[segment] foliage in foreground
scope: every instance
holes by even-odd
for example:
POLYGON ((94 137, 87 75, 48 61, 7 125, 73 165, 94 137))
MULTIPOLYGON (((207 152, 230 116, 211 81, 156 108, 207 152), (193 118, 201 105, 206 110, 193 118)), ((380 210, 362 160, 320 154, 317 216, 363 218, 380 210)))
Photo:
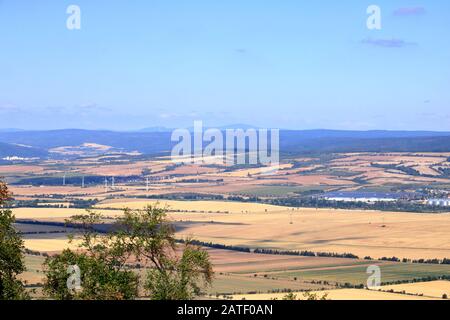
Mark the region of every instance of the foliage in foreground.
POLYGON ((303 294, 304 299, 298 299, 298 297, 297 295, 293 293, 289 293, 282 298, 282 300, 328 300, 328 294, 326 293, 321 296, 319 296, 319 294, 306 291, 303 294))
POLYGON ((14 300, 27 299, 28 297, 23 284, 17 277, 20 274, 25 271, 25 265, 23 259, 23 252, 24 248, 22 240, 19 233, 15 230, 13 225, 15 221, 15 219, 11 211, 4 208, 9 198, 9 194, 6 184, 0 181, 0 300, 14 300))
POLYGON ((209 285, 212 280, 213 271, 207 252, 187 241, 182 248, 177 247, 175 239, 173 226, 168 222, 165 209, 150 206, 142 210, 132 210, 126 209, 123 216, 116 221, 105 235, 97 231, 102 224, 102 219, 101 215, 91 212, 87 215, 73 217, 67 222, 72 226, 76 226, 82 232, 82 240, 77 251, 66 249, 63 253, 47 258, 44 265, 46 278, 44 285, 44 292, 52 299, 87 299, 116 300, 137 298, 142 289, 149 298, 158 300, 163 299, 168 300, 191 299, 200 294, 202 285, 209 285), (131 262, 137 265, 151 266, 144 279, 131 270, 131 262), (68 277, 68 270, 73 271, 75 265, 79 269, 80 282, 76 282, 76 272, 68 277))

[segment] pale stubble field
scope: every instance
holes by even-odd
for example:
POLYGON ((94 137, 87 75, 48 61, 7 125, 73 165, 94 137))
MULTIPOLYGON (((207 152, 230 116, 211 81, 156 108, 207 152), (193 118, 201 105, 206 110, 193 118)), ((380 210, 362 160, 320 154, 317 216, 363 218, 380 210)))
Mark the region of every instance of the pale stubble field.
MULTIPOLYGON (((305 250, 320 252, 352 253, 362 258, 369 256, 373 258, 392 257, 418 259, 450 258, 450 213, 428 214, 350 210, 319 209, 305 208, 296 209, 259 204, 217 201, 153 201, 106 202, 99 207, 129 208, 142 208, 149 204, 165 206, 174 211, 185 210, 189 212, 170 212, 168 217, 179 225, 178 237, 193 237, 201 241, 254 248, 265 248, 285 250, 305 250)), ((63 219, 86 211, 79 209, 62 209, 27 208, 13 210, 18 219, 63 219)), ((122 214, 120 210, 107 210, 98 208, 100 213, 112 217, 122 214)))

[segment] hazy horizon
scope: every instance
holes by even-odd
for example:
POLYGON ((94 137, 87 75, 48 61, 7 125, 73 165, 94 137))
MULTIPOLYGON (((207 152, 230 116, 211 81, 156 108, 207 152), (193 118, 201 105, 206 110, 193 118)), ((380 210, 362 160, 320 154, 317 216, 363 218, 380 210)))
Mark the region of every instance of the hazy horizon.
MULTIPOLYGON (((233 123, 228 125, 212 126, 203 126, 205 130, 210 128, 223 130, 228 129, 241 129, 246 130, 250 128, 253 129, 278 129, 282 131, 338 131, 346 132, 344 131, 355 132, 417 132, 450 133, 450 130, 409 130, 369 129, 347 129, 313 128, 309 129, 295 128, 281 128, 272 126, 266 127, 259 127, 246 124, 241 124, 244 126, 237 126, 233 123)), ((41 131, 67 131, 71 130, 90 131, 98 131, 123 132, 125 133, 130 132, 170 132, 177 129, 184 129, 193 130, 193 126, 181 126, 177 128, 173 127, 167 127, 149 126, 151 127, 140 128, 122 129, 100 128, 81 128, 73 127, 34 129, 10 128, 0 128, 0 133, 5 133, 41 131)))

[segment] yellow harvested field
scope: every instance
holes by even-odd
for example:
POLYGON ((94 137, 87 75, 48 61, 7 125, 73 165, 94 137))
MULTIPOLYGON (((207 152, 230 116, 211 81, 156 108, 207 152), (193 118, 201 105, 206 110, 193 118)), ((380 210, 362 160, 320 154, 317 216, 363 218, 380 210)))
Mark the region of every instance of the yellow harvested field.
POLYGON ((419 166, 413 166, 412 168, 416 170, 421 174, 425 175, 438 176, 441 174, 438 172, 433 168, 423 165, 419 166))
POLYGON ((401 292, 403 291, 408 294, 421 295, 426 296, 424 297, 442 298, 445 293, 450 298, 450 281, 433 281, 429 282, 412 283, 404 284, 386 286, 383 286, 382 289, 383 291, 394 290, 394 292, 401 292))
MULTIPOLYGON (((373 258, 392 257, 418 259, 450 258, 450 214, 425 214, 369 211, 358 210, 352 211, 344 210, 302 208, 298 209, 260 204, 219 201, 173 201, 161 200, 159 206, 168 206, 171 211, 168 217, 179 225, 177 237, 191 237, 206 242, 255 248, 266 248, 288 250, 307 250, 317 252, 351 253, 361 257, 369 256, 373 258)), ((18 219, 56 220, 87 213, 82 209, 48 208, 21 208, 12 210, 18 219)), ((149 204, 156 205, 158 200, 125 202, 121 200, 102 203, 96 211, 107 217, 114 217, 122 214, 121 210, 107 210, 104 208, 142 208, 149 204)))
MULTIPOLYGON (((352 253, 361 257, 369 256, 373 258, 390 257, 417 259, 450 258, 450 237, 448 233, 450 229, 450 214, 425 214, 348 210, 318 209, 308 209, 304 208, 292 210, 278 208, 278 210, 267 213, 245 213, 217 214, 195 213, 170 213, 172 220, 185 222, 178 235, 186 237, 191 236, 202 241, 230 245, 291 250, 307 250, 318 252, 352 253)), ((205 206, 201 208, 206 212, 215 208, 205 206)))
POLYGON ((23 173, 30 174, 38 174, 44 172, 44 168, 39 166, 27 165, 1 165, 0 168, 0 175, 18 174, 25 174, 23 173))
POLYGON ((147 161, 140 161, 140 162, 120 164, 108 165, 101 164, 93 165, 87 167, 83 166, 75 168, 86 174, 91 174, 109 176, 132 175, 139 175, 143 172, 141 171, 150 169, 152 173, 156 173, 165 170, 167 165, 169 165, 169 163, 162 164, 161 162, 147 161))
POLYGON ((314 186, 321 185, 334 186, 347 185, 351 185, 356 184, 350 180, 340 179, 325 175, 293 175, 291 176, 287 176, 286 179, 289 183, 294 183, 300 185, 307 185, 314 186))
POLYGON ((95 186, 91 187, 81 188, 81 179, 80 181, 80 186, 10 186, 10 190, 14 196, 28 196, 56 194, 68 196, 72 195, 87 194, 93 195, 100 194, 104 193, 104 186, 95 186))
POLYGON ((71 244, 65 235, 58 237, 42 237, 24 238, 24 242, 25 248, 35 251, 44 252, 58 252, 68 248, 73 249, 78 248, 79 241, 78 243, 75 239, 71 244))
MULTIPOLYGON (((16 208, 18 209, 13 209, 13 213, 17 219, 61 219, 69 218, 76 215, 80 215, 87 214, 87 210, 83 209, 63 208, 16 208)), ((119 210, 95 210, 95 212, 100 213, 106 216, 116 216, 121 215, 122 212, 119 210)))
MULTIPOLYGON (((337 290, 318 291, 313 293, 317 294, 320 299, 325 294, 327 294, 327 300, 371 300, 436 300, 431 298, 414 296, 401 294, 391 293, 361 289, 335 289, 337 290)), ((234 295, 232 300, 271 300, 276 299, 281 300, 287 293, 269 293, 267 294, 254 294, 234 295)), ((297 295, 297 299, 301 300, 305 299, 302 292, 293 293, 297 295)))
POLYGON ((160 207, 166 207, 170 210, 178 211, 199 212, 217 212, 242 213, 274 212, 286 210, 289 208, 285 207, 264 204, 239 202, 217 201, 183 201, 161 200, 152 200, 130 201, 118 200, 120 201, 109 201, 103 202, 95 207, 102 208, 120 208, 141 209, 148 205, 152 205, 153 206, 159 204, 160 207))
POLYGON ((48 203, 38 203, 37 205, 40 207, 53 206, 58 207, 62 207, 69 208, 71 204, 70 202, 52 202, 48 203))
POLYGON ((292 168, 292 164, 282 164, 277 167, 273 166, 272 166, 257 168, 248 169, 240 170, 236 170, 231 172, 223 173, 220 175, 231 177, 246 177, 256 175, 275 175, 277 174, 279 170, 289 169, 292 168))
POLYGON ((250 253, 207 248, 213 263, 215 272, 236 273, 248 275, 252 276, 256 273, 261 273, 270 274, 271 272, 302 269, 304 270, 317 268, 323 266, 331 266, 335 267, 352 265, 352 263, 362 265, 357 261, 341 258, 315 257, 276 255, 270 255, 250 253))
POLYGON ((155 175, 156 176, 161 176, 180 175, 195 175, 202 174, 217 173, 220 171, 217 168, 203 167, 199 165, 182 165, 184 166, 179 166, 169 171, 162 172, 155 175))
POLYGON ((416 154, 396 153, 378 154, 368 153, 352 154, 348 153, 345 157, 336 159, 331 161, 333 163, 364 162, 371 162, 396 163, 400 163, 405 164, 412 163, 429 164, 427 165, 436 164, 446 160, 446 155, 437 153, 430 153, 427 157, 427 154, 416 154))

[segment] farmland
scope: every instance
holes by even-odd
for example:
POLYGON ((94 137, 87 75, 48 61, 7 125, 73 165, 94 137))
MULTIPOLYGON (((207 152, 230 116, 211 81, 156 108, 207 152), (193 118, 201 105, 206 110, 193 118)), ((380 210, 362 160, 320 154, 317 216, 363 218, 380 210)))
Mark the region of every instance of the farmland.
POLYGON ((400 292, 415 295, 422 295, 426 297, 438 298, 442 298, 444 295, 449 296, 450 288, 450 281, 431 281, 433 282, 413 283, 403 284, 399 285, 383 286, 382 289, 384 291, 389 291, 400 292))
POLYGON ((307 191, 321 191, 382 189, 387 191, 398 190, 414 190, 424 186, 431 187, 435 186, 444 189, 450 188, 450 180, 445 171, 449 167, 448 154, 442 153, 392 153, 380 154, 360 153, 356 154, 351 153, 325 157, 283 158, 278 171, 273 172, 264 167, 246 169, 212 164, 185 164, 175 163, 163 157, 152 157, 144 159, 131 155, 85 157, 75 160, 48 160, 35 164, 13 164, 0 166, 0 174, 12 185, 11 189, 18 196, 28 197, 32 196, 59 195, 87 196, 103 199, 113 194, 119 194, 126 197, 180 193, 193 193, 226 196, 232 194, 240 194, 244 196, 250 196, 263 189, 259 194, 270 196, 280 196, 286 193, 301 194, 307 191), (63 186, 63 175, 65 175, 67 184, 63 186), (105 189, 105 178, 110 187, 105 189), (115 189, 112 185, 112 178, 115 178, 115 189), (270 193, 270 189, 282 191, 270 193), (85 187, 81 188, 85 176, 85 187), (149 180, 148 187, 145 179, 149 180))
MULTIPOLYGON (((436 300, 431 298, 415 296, 393 293, 376 291, 361 289, 339 289, 335 290, 313 291, 314 294, 317 294, 319 298, 325 296, 329 300, 399 300, 436 300)), ((235 300, 267 300, 276 299, 281 300, 287 294, 279 293, 273 294, 269 293, 269 294, 236 295, 232 297, 235 300)), ((302 292, 297 292, 296 295, 297 299, 301 300, 306 298, 303 298, 302 292)))
MULTIPOLYGON (((179 227, 178 236, 184 238, 193 235, 200 241, 253 248, 284 250, 307 250, 315 252, 324 252, 351 253, 361 257, 369 256, 373 258, 392 257, 415 259, 442 259, 450 256, 450 242, 447 237, 447 231, 450 227, 450 214, 417 214, 390 212, 333 210, 327 209, 297 209, 237 202, 179 201, 152 200, 135 202, 117 202, 100 204, 99 207, 129 208, 141 208, 159 203, 162 207, 166 206, 169 210, 169 218, 179 227)), ((18 219, 28 219, 61 221, 72 216, 86 213, 84 209, 18 208, 13 210, 18 219)), ((120 210, 95 209, 106 217, 114 217, 121 214, 120 210)))
MULTIPOLYGON (((213 249, 208 249, 216 274, 212 286, 206 289, 205 296, 216 297, 245 295, 246 299, 252 299, 248 295, 262 294, 272 292, 271 297, 281 296, 283 292, 292 291, 302 292, 309 291, 332 292, 331 298, 340 299, 346 296, 338 296, 333 293, 363 293, 360 298, 368 294, 367 298, 384 296, 379 294, 374 295, 362 290, 336 289, 343 285, 349 286, 343 281, 348 281, 355 285, 365 284, 367 274, 366 270, 370 262, 338 258, 292 257, 273 255, 262 255, 213 249)), ((384 281, 395 280, 412 280, 420 276, 438 276, 449 274, 450 267, 427 265, 413 266, 400 263, 381 262, 376 265, 379 265, 382 271, 384 281)), ((380 288, 388 294, 391 289, 397 292, 406 292, 412 295, 424 295, 431 298, 442 298, 437 294, 448 287, 448 281, 423 282, 408 284, 384 286, 380 288), (430 289, 435 295, 430 294, 430 289), (440 285, 435 287, 435 283, 440 285)), ((32 286, 43 282, 42 265, 44 258, 37 256, 27 256, 26 259, 29 269, 22 277, 32 286)))
MULTIPOLYGON (((163 307, 164 317, 211 319, 223 315, 262 318, 290 309, 276 306, 285 305, 303 313, 306 303, 261 303, 257 305, 235 302, 243 299, 324 300, 448 300, 450 276, 450 60, 450 1, 380 1, 373 3, 342 1, 22 1, 0 0, 0 306, 3 300, 92 301, 141 301, 163 307), (206 306, 195 300, 208 300, 206 306)), ((103 309, 125 313, 135 309, 111 307, 103 309)), ((313 304, 315 313, 333 311, 313 304)), ((45 314, 57 313, 52 306, 45 314)), ((351 307, 341 313, 355 313, 351 307)))
MULTIPOLYGON (((194 238, 208 250, 214 265, 215 275, 213 285, 205 290, 204 296, 210 298, 232 297, 236 299, 281 298, 288 291, 299 292, 300 299, 303 291, 327 292, 329 299, 440 299, 446 290, 446 282, 429 282, 450 275, 450 264, 418 263, 430 259, 442 260, 450 257, 450 214, 442 210, 432 213, 423 206, 413 212, 353 208, 344 209, 280 205, 287 199, 302 199, 327 192, 432 192, 446 193, 450 188, 450 180, 444 169, 450 167, 447 153, 391 153, 387 154, 351 153, 328 156, 283 158, 279 171, 273 173, 270 168, 247 168, 206 164, 175 164, 164 157, 145 158, 132 154, 95 154, 109 150, 95 144, 84 147, 96 151, 75 160, 48 160, 37 163, 0 166, 0 174, 5 176, 19 205, 13 209, 27 248, 42 255, 26 255, 28 270, 23 276, 31 286, 42 283, 42 270, 43 254, 54 254, 66 248, 76 248, 77 236, 71 245, 67 239, 68 232, 77 232, 64 227, 65 220, 73 216, 87 214, 86 208, 101 214, 108 224, 121 215, 124 208, 141 209, 149 205, 167 208, 168 217, 175 227, 177 239, 194 238), (387 285, 381 291, 364 290, 368 276, 367 268, 374 265, 381 268, 381 282, 387 285)), ((57 149, 64 154, 76 151, 79 157, 81 150, 57 149)))
MULTIPOLYGON (((338 246, 325 243, 318 245, 315 237, 325 238, 334 229, 345 233, 343 226, 352 221, 355 229, 348 229, 350 233, 362 229, 358 221, 362 219, 380 219, 377 215, 383 215, 376 228, 385 231, 380 225, 381 221, 389 226, 417 223, 417 229, 424 230, 424 240, 428 239, 423 224, 429 217, 416 214, 335 211, 310 209, 299 213, 295 210, 278 207, 266 207, 262 205, 244 206, 249 204, 243 203, 241 208, 246 208, 247 213, 237 212, 233 213, 236 203, 221 202, 193 201, 184 206, 182 201, 165 202, 161 200, 160 204, 169 207, 169 217, 177 228, 179 238, 193 236, 200 241, 252 248, 264 248, 290 250, 307 250, 320 252, 357 253, 362 257, 369 254, 373 258, 378 258, 392 252, 401 257, 420 258, 448 256, 446 251, 432 249, 434 243, 444 241, 434 238, 428 244, 431 248, 425 248, 426 243, 422 243, 421 248, 414 247, 414 242, 405 242, 402 249, 388 243, 383 246, 367 245, 356 246, 359 240, 354 237, 338 246), (226 211, 231 213, 215 213, 215 210, 226 211), (179 212, 179 208, 187 208, 187 212, 179 212), (312 234, 307 238, 300 237, 304 234, 312 234)), ((208 249, 213 261, 216 274, 213 286, 205 293, 212 296, 283 291, 329 290, 342 285, 363 286, 367 278, 367 268, 373 264, 381 268, 383 282, 409 281, 450 275, 450 265, 439 265, 324 257, 311 257, 257 254, 216 249, 208 249)), ((68 247, 76 248, 77 241, 69 245, 65 233, 24 234, 25 246, 34 251, 53 253, 68 247)), ((61 222, 73 215, 87 213, 80 209, 65 209, 22 208, 14 210, 19 219, 35 219, 39 221, 61 222)), ((110 202, 102 203, 98 206, 122 208, 126 207, 141 208, 148 204, 155 205, 159 201, 110 202)), ((446 227, 443 223, 448 220, 448 215, 432 215, 435 221, 429 228, 446 227)), ((97 209, 100 213, 111 218, 121 214, 121 210, 105 209, 97 209)), ((386 241, 388 233, 380 235, 378 240, 369 235, 364 240, 377 242, 386 241)), ((25 275, 30 283, 36 280, 38 275, 29 272, 25 275)), ((383 295, 364 292, 368 298, 384 297, 383 295)), ((396 236, 408 239, 406 235, 410 231, 406 228, 403 233, 396 236)), ((337 295, 335 291, 330 297, 346 298, 346 295, 337 295)), ((337 291, 343 294, 348 291, 337 291)))
POLYGON ((302 209, 274 212, 269 215, 264 213, 234 214, 217 214, 210 216, 194 213, 190 214, 172 213, 171 218, 178 221, 195 222, 183 229, 180 233, 185 236, 193 234, 201 241, 246 246, 256 248, 262 248, 283 250, 303 250, 345 253, 352 253, 361 257, 369 256, 373 258, 392 257, 415 259, 424 259, 443 258, 450 256, 450 243, 446 232, 450 226, 450 215, 445 214, 439 215, 379 212, 372 212, 319 209, 302 209))

